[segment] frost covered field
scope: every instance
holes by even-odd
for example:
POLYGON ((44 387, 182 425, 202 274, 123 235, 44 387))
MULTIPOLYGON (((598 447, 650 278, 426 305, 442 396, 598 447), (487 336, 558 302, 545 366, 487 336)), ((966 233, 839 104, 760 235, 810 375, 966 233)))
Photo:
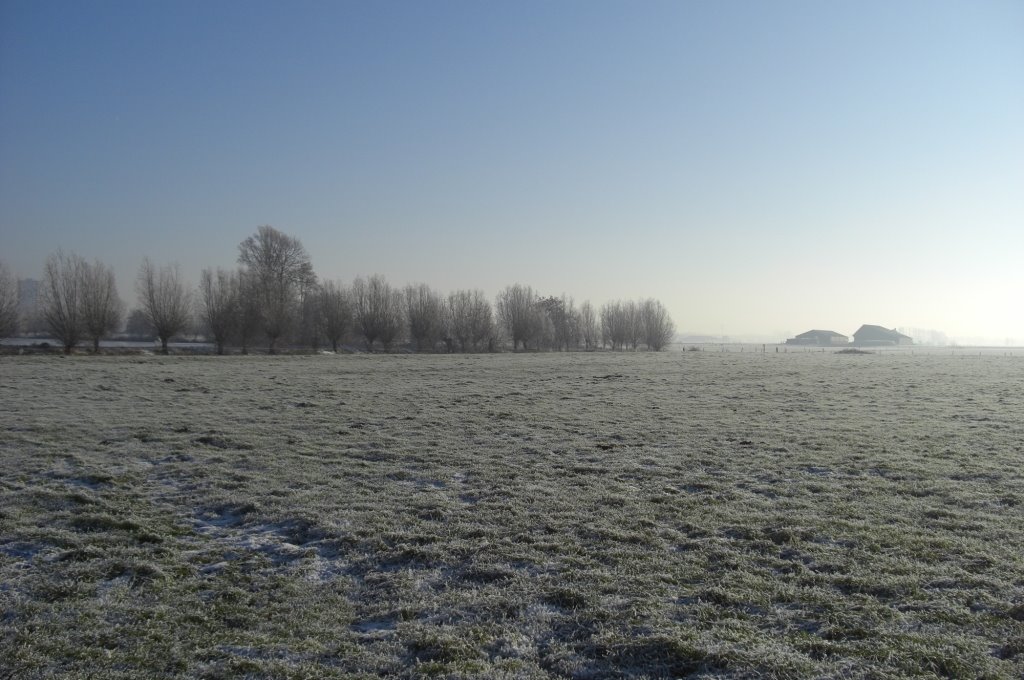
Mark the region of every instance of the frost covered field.
POLYGON ((706 676, 761 677, 893 677, 911 675, 1019 678, 1024 668, 1024 357, 918 355, 672 353, 444 356, 144 357, 1 357, 0 375, 0 677, 421 677, 573 678, 706 676))

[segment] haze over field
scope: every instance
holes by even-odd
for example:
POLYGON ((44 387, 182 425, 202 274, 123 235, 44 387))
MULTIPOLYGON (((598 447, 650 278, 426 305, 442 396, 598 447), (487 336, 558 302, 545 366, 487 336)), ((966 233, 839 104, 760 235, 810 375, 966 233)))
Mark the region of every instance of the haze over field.
POLYGON ((604 300, 659 297, 682 332, 781 339, 814 327, 850 334, 862 323, 939 330, 956 342, 1024 344, 1024 4, 1017 2, 711 3, 242 3, 3 2, 0 6, 0 256, 20 277, 40 278, 46 256, 59 247, 113 265, 124 298, 133 302, 133 279, 143 257, 180 262, 186 279, 197 283, 202 267, 234 265, 239 241, 267 223, 303 240, 323 280, 379 273, 399 285, 420 280, 440 289, 481 288, 491 295, 516 280, 547 294, 604 300))

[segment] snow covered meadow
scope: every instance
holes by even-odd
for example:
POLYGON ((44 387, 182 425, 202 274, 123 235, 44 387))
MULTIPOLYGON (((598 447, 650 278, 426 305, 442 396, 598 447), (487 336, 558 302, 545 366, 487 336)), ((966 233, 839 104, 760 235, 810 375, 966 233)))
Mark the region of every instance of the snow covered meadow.
POLYGON ((843 677, 942 676, 1012 678, 1024 676, 1024 357, 886 354, 669 352, 461 355, 0 357, 0 658, 9 677, 377 677, 581 678, 698 676, 843 677))

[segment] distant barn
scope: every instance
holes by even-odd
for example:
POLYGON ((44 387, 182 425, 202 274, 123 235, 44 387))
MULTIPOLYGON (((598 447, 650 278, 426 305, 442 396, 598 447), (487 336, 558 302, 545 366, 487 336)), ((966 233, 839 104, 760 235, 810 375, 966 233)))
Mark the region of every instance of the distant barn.
POLYGON ((830 346, 840 346, 848 344, 848 337, 830 330, 811 330, 784 341, 789 345, 794 345, 817 346, 825 347, 830 346))
POLYGON ((881 326, 875 325, 863 325, 853 334, 854 338, 853 344, 857 346, 886 346, 909 345, 913 344, 913 339, 909 336, 900 333, 894 329, 887 329, 881 326))

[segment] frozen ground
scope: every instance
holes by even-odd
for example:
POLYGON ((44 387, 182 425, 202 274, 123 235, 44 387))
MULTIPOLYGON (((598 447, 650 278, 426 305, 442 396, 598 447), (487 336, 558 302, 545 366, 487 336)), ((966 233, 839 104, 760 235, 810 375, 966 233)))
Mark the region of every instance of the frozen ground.
POLYGON ((1020 356, 868 355, 679 352, 659 354, 225 357, 0 357, 0 677, 421 677, 871 677, 936 676, 1020 678, 1024 672, 1024 362, 1020 356))

